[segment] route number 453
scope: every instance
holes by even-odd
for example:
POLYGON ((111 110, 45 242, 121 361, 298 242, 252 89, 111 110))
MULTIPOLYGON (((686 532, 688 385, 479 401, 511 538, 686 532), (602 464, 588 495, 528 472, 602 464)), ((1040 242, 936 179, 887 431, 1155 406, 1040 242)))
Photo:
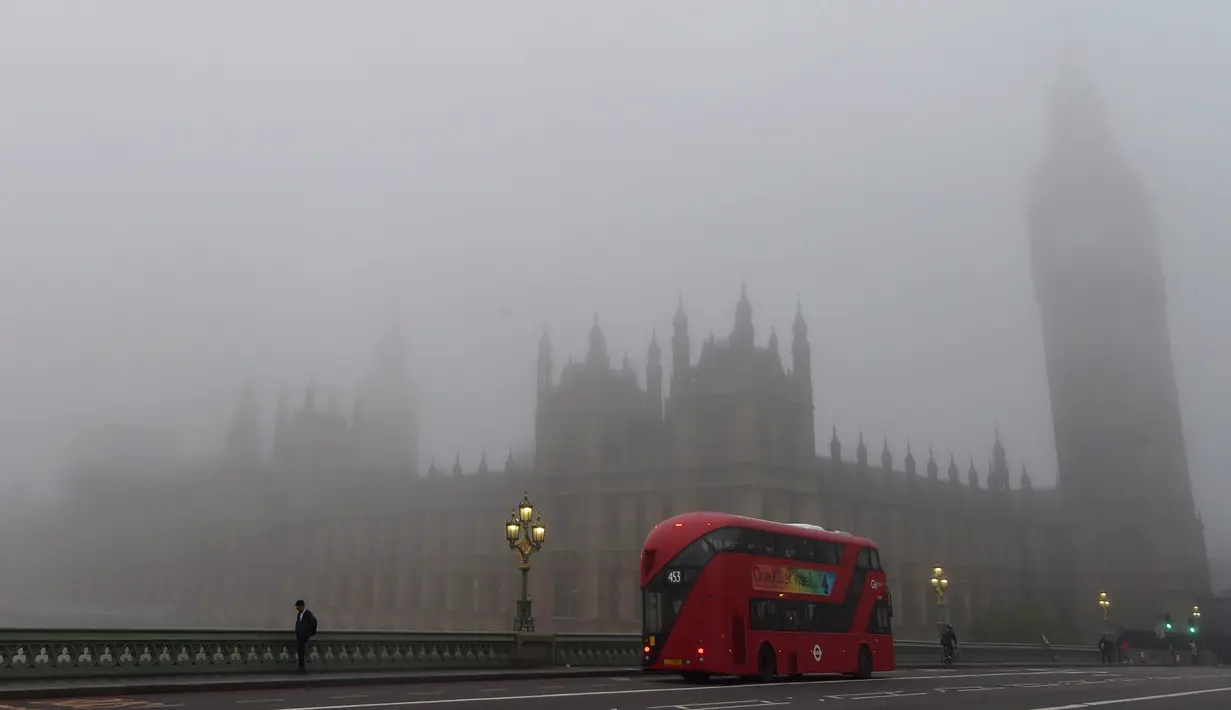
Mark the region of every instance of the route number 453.
POLYGON ((670 570, 667 574, 667 579, 668 583, 676 584, 681 583, 682 579, 682 575, 681 571, 677 570, 670 570))

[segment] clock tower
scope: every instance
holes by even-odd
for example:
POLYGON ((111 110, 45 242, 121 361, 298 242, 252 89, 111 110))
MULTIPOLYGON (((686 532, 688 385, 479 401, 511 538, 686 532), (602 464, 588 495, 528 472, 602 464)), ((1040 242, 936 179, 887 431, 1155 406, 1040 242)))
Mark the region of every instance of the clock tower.
POLYGON ((1028 212, 1033 279, 1041 314, 1059 473, 1058 485, 1074 530, 1070 550, 1077 573, 1065 595, 1073 597, 1077 618, 1097 618, 1096 599, 1103 590, 1116 600, 1114 622, 1134 628, 1152 628, 1164 612, 1182 613, 1209 593, 1203 531, 1195 510, 1169 342, 1163 269, 1156 224, 1144 187, 1116 147, 1101 98, 1086 76, 1071 62, 1062 68, 1050 95, 1046 148, 1031 185, 1028 212))

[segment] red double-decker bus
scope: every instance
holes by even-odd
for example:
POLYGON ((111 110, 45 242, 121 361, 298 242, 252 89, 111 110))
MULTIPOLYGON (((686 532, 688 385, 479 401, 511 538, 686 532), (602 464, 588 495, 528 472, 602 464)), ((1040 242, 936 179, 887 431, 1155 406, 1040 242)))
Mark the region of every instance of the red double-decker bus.
POLYGON ((785 524, 720 513, 698 512, 676 516, 657 525, 648 535, 641 556, 640 577, 643 599, 644 670, 679 672, 688 680, 702 681, 715 674, 754 677, 766 682, 779 675, 794 676, 812 673, 842 673, 864 678, 895 667, 890 621, 892 614, 891 598, 875 544, 867 539, 806 524, 785 524))

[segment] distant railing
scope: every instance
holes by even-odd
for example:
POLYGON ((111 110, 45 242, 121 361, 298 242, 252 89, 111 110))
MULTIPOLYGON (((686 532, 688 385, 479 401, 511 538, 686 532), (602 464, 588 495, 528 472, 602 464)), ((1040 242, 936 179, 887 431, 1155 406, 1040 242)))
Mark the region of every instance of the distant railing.
MULTIPOLYGON (((171 675, 287 673, 296 667, 294 638, 288 631, 116 630, 14 629, 0 631, 0 679, 30 679, 94 678, 171 675)), ((323 632, 312 640, 308 661, 309 669, 324 672, 357 672, 491 669, 533 666, 635 668, 640 664, 642 640, 637 636, 617 634, 566 634, 534 637, 505 633, 352 632, 323 632)), ((1034 664, 1057 662, 1073 664, 1098 663, 1098 650, 1081 647, 983 643, 962 645, 958 662, 1034 664)), ((939 663, 941 650, 936 642, 895 640, 895 652, 899 665, 939 663)))

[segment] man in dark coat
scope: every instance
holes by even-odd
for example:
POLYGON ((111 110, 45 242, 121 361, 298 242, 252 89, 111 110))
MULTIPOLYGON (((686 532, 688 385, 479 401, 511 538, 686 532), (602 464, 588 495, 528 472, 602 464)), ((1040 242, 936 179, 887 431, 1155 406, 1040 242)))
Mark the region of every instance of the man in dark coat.
POLYGON ((307 648, 310 640, 317 632, 317 620, 313 613, 307 609, 303 600, 298 600, 295 604, 297 615, 295 627, 297 657, 298 661, 298 671, 302 673, 306 672, 307 648))

